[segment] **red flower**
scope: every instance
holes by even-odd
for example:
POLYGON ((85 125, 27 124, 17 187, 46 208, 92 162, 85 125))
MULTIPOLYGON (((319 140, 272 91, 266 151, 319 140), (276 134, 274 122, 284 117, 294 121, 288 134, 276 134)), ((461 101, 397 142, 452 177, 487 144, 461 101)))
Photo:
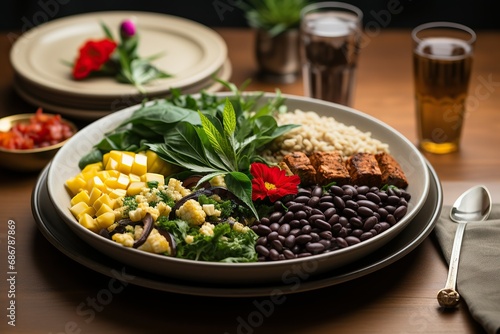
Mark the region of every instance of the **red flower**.
POLYGON ((73 77, 78 80, 86 78, 92 71, 97 71, 109 60, 117 45, 113 40, 107 39, 96 41, 87 41, 80 49, 78 58, 73 69, 73 77))
POLYGON ((285 171, 277 167, 270 167, 262 163, 252 163, 251 166, 250 171, 253 177, 252 182, 252 200, 264 199, 268 196, 272 203, 287 195, 293 194, 297 194, 298 190, 298 186, 300 183, 300 177, 296 175, 288 176, 286 175, 285 171))

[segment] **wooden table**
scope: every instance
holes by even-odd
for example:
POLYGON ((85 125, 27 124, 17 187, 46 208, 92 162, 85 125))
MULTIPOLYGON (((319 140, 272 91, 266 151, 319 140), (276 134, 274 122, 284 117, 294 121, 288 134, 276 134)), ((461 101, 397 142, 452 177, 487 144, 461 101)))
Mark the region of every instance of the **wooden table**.
MULTIPOLYGON (((67 257, 49 243, 38 230, 31 213, 30 198, 38 174, 19 174, 2 170, 0 175, 0 250, 3 272, 0 279, 1 333, 142 333, 163 331, 173 333, 275 333, 279 332, 300 333, 477 333, 483 330, 471 317, 464 303, 454 312, 439 310, 435 296, 446 280, 447 267, 432 235, 406 257, 376 272, 349 282, 314 291, 288 295, 280 303, 266 309, 261 308, 269 298, 223 298, 201 297, 162 292, 129 284, 109 295, 110 278, 93 271, 67 257), (16 259, 15 298, 8 296, 7 271, 7 222, 13 219, 16 227, 16 259), (10 300, 15 300, 16 327, 6 324, 10 300)), ((470 185, 479 182, 491 187, 495 202, 500 202, 500 157, 497 150, 500 138, 500 48, 500 32, 479 32, 470 94, 475 98, 466 120, 461 151, 444 156, 426 155, 443 183, 445 202, 451 203, 457 194, 470 185)), ((373 37, 361 51, 354 107, 378 118, 394 127, 414 142, 416 137, 411 66, 411 49, 409 31, 393 31, 387 30, 373 37)), ((278 87, 283 93, 303 95, 301 79, 291 85, 260 82, 256 76, 256 65, 253 55, 253 34, 249 29, 217 29, 227 42, 233 69, 231 81, 238 85, 248 78, 253 79, 247 90, 273 91, 278 87)), ((34 107, 23 102, 14 92, 12 86, 13 73, 9 61, 10 42, 3 35, 0 42, 0 116, 34 111, 34 107)))

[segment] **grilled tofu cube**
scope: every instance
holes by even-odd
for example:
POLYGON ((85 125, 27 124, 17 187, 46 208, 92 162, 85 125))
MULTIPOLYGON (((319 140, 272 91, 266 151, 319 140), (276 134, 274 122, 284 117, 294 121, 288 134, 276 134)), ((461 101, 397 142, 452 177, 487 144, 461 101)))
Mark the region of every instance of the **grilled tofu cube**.
POLYGON ((356 185, 365 185, 371 187, 373 186, 380 187, 382 182, 382 174, 377 161, 374 154, 366 153, 356 153, 349 157, 347 161, 346 166, 348 170, 351 177, 351 184, 356 185))
POLYGON ((408 185, 408 181, 401 167, 397 161, 390 154, 386 153, 379 153, 375 155, 375 157, 382 174, 381 179, 382 185, 388 184, 389 185, 393 185, 399 188, 406 188, 408 185))
POLYGON ((316 171, 316 179, 317 183, 321 185, 325 185, 334 182, 338 185, 344 185, 350 183, 350 176, 348 171, 343 160, 342 155, 338 152, 333 152, 314 152, 309 158, 312 164, 316 171))
POLYGON ((283 160, 286 164, 292 173, 299 176, 301 180, 301 184, 308 185, 316 183, 316 171, 306 154, 302 152, 294 152, 284 156, 283 160))

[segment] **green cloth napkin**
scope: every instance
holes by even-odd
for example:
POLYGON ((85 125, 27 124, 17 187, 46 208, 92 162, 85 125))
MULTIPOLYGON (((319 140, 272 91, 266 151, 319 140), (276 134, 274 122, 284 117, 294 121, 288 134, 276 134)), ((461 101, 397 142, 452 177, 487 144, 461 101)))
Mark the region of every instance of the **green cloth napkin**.
MULTIPOLYGON (((471 223, 467 225, 463 240, 458 269, 457 290, 466 303, 473 318, 481 324, 488 333, 500 334, 500 204, 495 204, 487 221, 471 223)), ((452 222, 449 217, 451 206, 444 206, 440 218, 437 222, 434 231, 445 258, 449 264, 455 232, 458 224, 452 222)))

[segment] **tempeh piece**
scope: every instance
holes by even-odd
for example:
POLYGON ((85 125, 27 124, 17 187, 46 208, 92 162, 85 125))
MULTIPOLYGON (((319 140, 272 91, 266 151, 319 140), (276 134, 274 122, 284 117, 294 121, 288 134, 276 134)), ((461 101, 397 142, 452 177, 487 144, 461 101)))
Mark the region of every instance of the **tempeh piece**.
POLYGON ((381 172, 374 154, 366 153, 356 153, 349 157, 346 163, 347 168, 351 177, 351 184, 356 185, 365 185, 370 187, 374 186, 379 187, 381 186, 381 172))
POLYGON ((318 184, 323 185, 329 184, 334 182, 338 185, 344 185, 350 183, 350 176, 348 171, 343 160, 342 156, 339 152, 332 151, 328 152, 314 152, 309 158, 312 164, 316 171, 316 180, 318 184))
POLYGON ((385 153, 379 153, 375 155, 377 161, 382 174, 381 179, 383 185, 387 184, 389 185, 393 185, 399 188, 406 188, 408 185, 408 181, 402 169, 397 161, 389 154, 384 152, 385 153))
POLYGON ((316 170, 315 170, 306 154, 302 152, 294 152, 284 156, 283 160, 289 168, 291 172, 299 176, 302 184, 309 185, 316 183, 316 170))

